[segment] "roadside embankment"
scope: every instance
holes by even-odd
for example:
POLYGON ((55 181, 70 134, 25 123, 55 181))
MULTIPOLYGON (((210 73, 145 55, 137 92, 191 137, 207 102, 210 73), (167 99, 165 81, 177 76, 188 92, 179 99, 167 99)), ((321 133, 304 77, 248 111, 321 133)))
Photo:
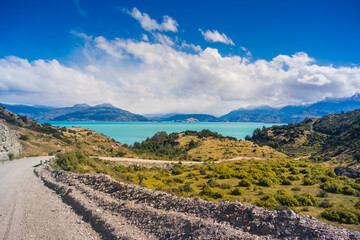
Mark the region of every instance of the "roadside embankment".
POLYGON ((311 217, 298 215, 291 211, 270 211, 251 205, 234 202, 210 202, 199 199, 178 197, 161 191, 156 191, 131 184, 120 183, 105 175, 76 174, 62 171, 56 171, 47 166, 42 166, 35 169, 36 174, 43 180, 48 187, 54 190, 69 204, 89 221, 98 232, 110 239, 360 239, 360 233, 322 223, 311 217))

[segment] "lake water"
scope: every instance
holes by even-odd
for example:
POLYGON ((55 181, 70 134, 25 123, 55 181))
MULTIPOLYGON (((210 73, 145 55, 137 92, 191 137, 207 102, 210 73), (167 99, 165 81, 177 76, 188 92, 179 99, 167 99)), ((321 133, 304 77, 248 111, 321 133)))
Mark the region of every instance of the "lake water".
POLYGON ((189 123, 167 122, 97 122, 75 121, 44 121, 40 123, 48 122, 54 126, 59 126, 69 128, 73 126, 78 127, 84 127, 103 134, 112 138, 121 143, 132 144, 136 141, 140 142, 160 131, 166 131, 167 133, 178 132, 189 130, 193 130, 200 131, 204 129, 208 129, 212 131, 217 132, 225 136, 231 136, 240 139, 245 139, 245 135, 251 135, 256 128, 262 128, 262 126, 268 127, 274 125, 282 125, 280 124, 237 122, 209 122, 189 123))

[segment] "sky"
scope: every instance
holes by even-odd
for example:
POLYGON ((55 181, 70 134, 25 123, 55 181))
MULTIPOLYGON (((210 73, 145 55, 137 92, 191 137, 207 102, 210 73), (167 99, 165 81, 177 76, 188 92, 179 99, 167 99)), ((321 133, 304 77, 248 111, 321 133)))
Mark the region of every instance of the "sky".
POLYGON ((51 0, 22 1, 18 0, 0 0, 0 103, 39 105, 63 107, 81 103, 95 104, 110 103, 120 108, 140 114, 169 113, 204 113, 221 115, 235 109, 268 105, 274 107, 312 103, 330 97, 348 97, 360 91, 360 0, 322 1, 243 0, 235 1, 224 0, 220 1, 156 0, 152 1, 122 0, 51 0))

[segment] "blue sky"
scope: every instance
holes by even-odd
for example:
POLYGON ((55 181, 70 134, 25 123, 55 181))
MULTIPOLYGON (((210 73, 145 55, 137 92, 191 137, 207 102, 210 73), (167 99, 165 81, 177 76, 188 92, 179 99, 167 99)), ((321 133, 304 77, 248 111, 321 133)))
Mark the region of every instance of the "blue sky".
POLYGON ((342 97, 350 95, 360 90, 359 68, 360 60, 360 2, 356 0, 338 1, 164 1, 108 1, 86 0, 38 1, 0 0, 0 93, 0 102, 38 104, 46 97, 48 105, 62 106, 80 102, 94 104, 107 101, 125 109, 141 113, 163 113, 178 110, 184 112, 202 112, 218 114, 241 107, 265 105, 280 106, 288 103, 301 104, 320 100, 326 97, 342 97), (64 99, 65 94, 77 86, 77 90, 64 99), (94 96, 108 91, 104 96, 94 96), (182 69, 174 67, 184 64, 182 69), (65 85, 59 89, 59 84, 65 85))

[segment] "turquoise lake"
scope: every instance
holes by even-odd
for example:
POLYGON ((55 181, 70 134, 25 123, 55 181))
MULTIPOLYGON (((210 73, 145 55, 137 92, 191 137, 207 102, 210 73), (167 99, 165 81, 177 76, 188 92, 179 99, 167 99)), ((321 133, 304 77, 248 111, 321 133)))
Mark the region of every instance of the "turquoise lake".
POLYGON ((282 125, 280 124, 237 122, 210 122, 188 123, 166 122, 106 122, 66 121, 44 121, 40 123, 48 122, 54 126, 59 126, 69 128, 73 126, 78 127, 84 127, 103 134, 112 138, 121 143, 132 144, 136 141, 140 142, 160 131, 166 131, 167 133, 180 132, 187 130, 193 130, 200 131, 204 129, 208 129, 212 131, 217 132, 225 136, 231 136, 240 139, 245 139, 245 135, 251 135, 256 128, 261 128, 264 126, 268 127, 274 125, 282 125))

